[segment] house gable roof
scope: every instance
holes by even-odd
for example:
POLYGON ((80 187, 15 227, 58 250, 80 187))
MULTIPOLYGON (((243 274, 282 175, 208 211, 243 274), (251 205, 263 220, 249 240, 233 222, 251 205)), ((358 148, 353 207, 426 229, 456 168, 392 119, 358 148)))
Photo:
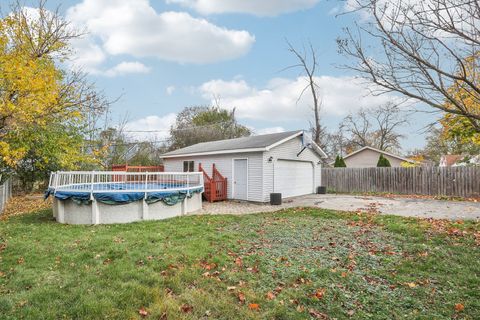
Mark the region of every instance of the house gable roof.
POLYGON ((380 154, 386 155, 403 161, 411 163, 415 163, 415 161, 397 155, 368 146, 366 146, 362 148, 349 154, 342 158, 346 159, 363 151, 369 149, 367 150, 371 150, 380 154))
MULTIPOLYGON (((267 151, 281 144, 304 134, 303 131, 297 130, 298 131, 293 131, 254 136, 223 140, 200 143, 190 146, 165 153, 161 158, 170 158, 202 155, 225 154, 241 152, 260 152, 267 151)), ((320 156, 325 157, 325 153, 315 144, 312 144, 314 149, 320 156)))

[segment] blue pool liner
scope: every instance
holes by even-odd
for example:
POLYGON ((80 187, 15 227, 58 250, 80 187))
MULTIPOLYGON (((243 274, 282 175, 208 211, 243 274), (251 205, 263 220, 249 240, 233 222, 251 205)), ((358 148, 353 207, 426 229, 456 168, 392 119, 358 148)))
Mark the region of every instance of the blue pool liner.
MULTIPOLYGON (((144 200, 149 204, 161 201, 168 205, 174 205, 182 201, 187 197, 191 198, 192 194, 204 192, 203 187, 199 187, 191 190, 182 190, 172 191, 168 189, 173 187, 177 188, 182 187, 177 185, 173 186, 162 184, 149 183, 146 188, 145 192, 129 192, 135 185, 127 183, 121 184, 114 183, 110 184, 98 184, 94 185, 94 191, 93 196, 97 201, 108 204, 124 204, 144 200), (107 190, 125 190, 125 192, 110 192, 107 190), (154 191, 148 192, 149 189, 154 191), (158 191, 163 189, 166 191, 158 191)), ((91 200, 91 184, 75 185, 76 191, 67 191, 57 190, 50 188, 45 193, 45 200, 52 194, 57 199, 62 200, 66 200, 70 199, 80 204, 88 204, 91 200)))

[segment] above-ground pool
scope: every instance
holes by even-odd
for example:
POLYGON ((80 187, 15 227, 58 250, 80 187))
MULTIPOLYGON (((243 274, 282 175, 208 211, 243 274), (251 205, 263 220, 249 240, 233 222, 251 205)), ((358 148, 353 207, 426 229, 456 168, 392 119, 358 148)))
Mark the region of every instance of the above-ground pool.
POLYGON ((125 223, 142 220, 157 220, 184 215, 202 209, 203 173, 144 173, 122 172, 114 172, 57 172, 51 174, 49 186, 46 196, 54 196, 53 213, 58 222, 70 224, 100 224, 125 223))

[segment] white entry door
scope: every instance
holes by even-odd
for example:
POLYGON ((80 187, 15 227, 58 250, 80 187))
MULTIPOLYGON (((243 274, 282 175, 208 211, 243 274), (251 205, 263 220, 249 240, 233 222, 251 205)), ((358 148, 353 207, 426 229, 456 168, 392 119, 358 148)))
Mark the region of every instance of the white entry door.
POLYGON ((248 200, 248 159, 234 159, 233 170, 233 198, 240 200, 248 200))
POLYGON ((311 162, 301 161, 278 160, 275 164, 274 185, 274 192, 282 193, 283 198, 303 195, 308 194, 312 194, 314 191, 314 170, 311 162))

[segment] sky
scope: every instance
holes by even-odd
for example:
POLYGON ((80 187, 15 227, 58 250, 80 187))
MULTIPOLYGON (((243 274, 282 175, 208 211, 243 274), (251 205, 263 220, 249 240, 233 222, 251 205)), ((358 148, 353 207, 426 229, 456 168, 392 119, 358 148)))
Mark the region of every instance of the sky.
MULTIPOLYGON (((127 130, 156 130, 153 134, 137 133, 144 138, 160 140, 166 137, 177 113, 187 106, 211 105, 216 98, 224 108, 235 108, 238 121, 252 129, 257 134, 309 128, 309 122, 312 118, 311 97, 308 93, 297 100, 306 83, 299 68, 284 69, 298 62, 288 50, 287 39, 298 49, 310 42, 317 52, 319 63, 317 78, 322 99, 322 123, 330 130, 335 130, 344 116, 362 107, 372 107, 387 102, 392 96, 373 97, 369 93, 366 84, 353 73, 338 67, 350 62, 337 51, 336 38, 343 36, 343 29, 362 19, 358 14, 336 15, 345 10, 345 1, 329 0, 73 0, 64 1, 49 0, 46 5, 52 10, 60 5, 60 11, 73 26, 85 32, 85 36, 73 42, 74 58, 68 63, 70 68, 80 68, 89 74, 89 79, 112 100, 119 98, 111 107, 111 119, 114 124, 127 119, 127 130)), ((405 136, 401 143, 404 151, 424 146, 424 126, 434 120, 437 115, 418 113, 411 117, 410 125, 401 129, 405 136)), ((36 3, 28 0, 27 5, 36 3)))

